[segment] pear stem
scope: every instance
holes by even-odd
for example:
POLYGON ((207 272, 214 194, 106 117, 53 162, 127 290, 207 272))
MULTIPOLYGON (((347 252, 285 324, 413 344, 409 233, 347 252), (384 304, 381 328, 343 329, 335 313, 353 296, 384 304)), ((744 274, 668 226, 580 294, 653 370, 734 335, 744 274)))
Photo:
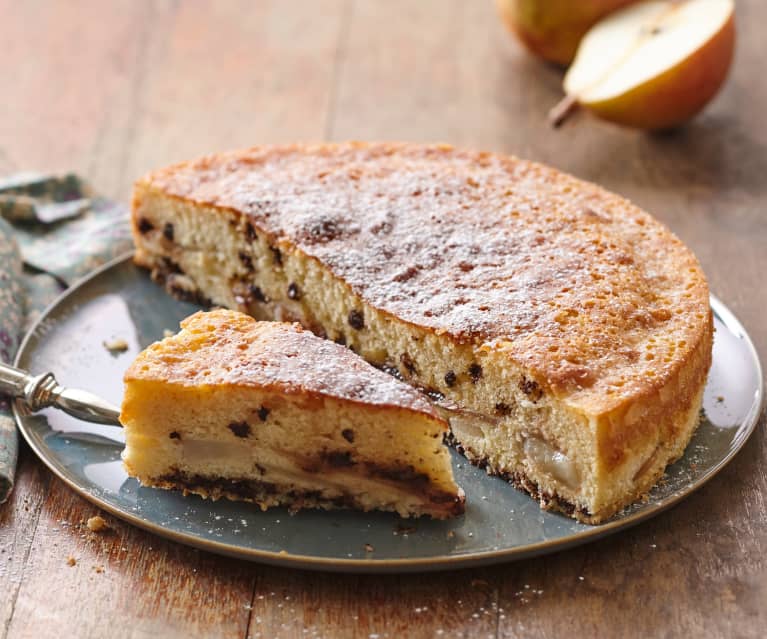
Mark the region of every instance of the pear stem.
POLYGON ((576 95, 566 95, 548 112, 548 118, 551 125, 555 128, 557 128, 562 125, 567 118, 578 108, 578 100, 576 95))

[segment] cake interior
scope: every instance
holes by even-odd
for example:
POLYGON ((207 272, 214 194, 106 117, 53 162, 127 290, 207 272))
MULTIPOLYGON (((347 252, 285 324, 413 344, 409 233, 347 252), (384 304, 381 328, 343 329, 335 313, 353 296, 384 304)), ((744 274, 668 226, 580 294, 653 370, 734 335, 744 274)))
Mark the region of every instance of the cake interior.
POLYGON ((150 380, 131 380, 127 385, 122 417, 126 436, 124 463, 130 474, 139 478, 144 485, 180 489, 214 499, 221 497, 255 502, 264 509, 282 504, 294 509, 310 507, 393 510, 404 517, 426 513, 438 519, 458 514, 463 508, 452 475, 448 449, 443 444, 444 425, 437 419, 402 409, 358 406, 332 398, 289 396, 250 387, 187 387, 150 380))

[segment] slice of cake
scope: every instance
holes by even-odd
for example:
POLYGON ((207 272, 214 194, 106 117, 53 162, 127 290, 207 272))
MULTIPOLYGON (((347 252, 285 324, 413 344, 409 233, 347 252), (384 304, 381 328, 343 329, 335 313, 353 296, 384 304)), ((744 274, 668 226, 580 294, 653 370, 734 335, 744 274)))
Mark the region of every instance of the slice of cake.
POLYGON ((124 465, 129 474, 148 486, 179 489, 214 499, 222 497, 253 502, 265 509, 271 506, 374 509, 394 511, 404 517, 428 515, 441 520, 463 512, 464 496, 453 480, 449 451, 442 441, 448 425, 419 392, 367 364, 349 350, 287 323, 260 322, 235 311, 220 310, 192 315, 181 323, 182 332, 147 347, 125 373, 125 395, 120 419, 125 429, 124 465))
POLYGON ((350 143, 337 145, 266 147, 212 156, 157 171, 136 182, 133 201, 136 260, 174 293, 245 311, 260 319, 296 320, 317 334, 348 345, 368 361, 394 371, 435 398, 450 423, 453 438, 467 457, 531 493, 546 508, 557 508, 586 522, 600 522, 645 493, 685 448, 697 424, 711 353, 713 331, 706 280, 694 255, 663 225, 623 198, 555 170, 502 155, 462 151, 443 146, 350 143))

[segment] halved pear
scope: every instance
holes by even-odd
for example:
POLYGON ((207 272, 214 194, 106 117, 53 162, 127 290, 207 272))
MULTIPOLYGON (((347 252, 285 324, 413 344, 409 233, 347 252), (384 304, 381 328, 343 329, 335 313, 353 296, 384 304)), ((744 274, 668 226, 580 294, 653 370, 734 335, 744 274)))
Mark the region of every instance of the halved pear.
POLYGON ((564 78, 564 88, 571 101, 575 101, 603 118, 620 124, 649 129, 664 129, 676 126, 698 113, 716 94, 725 80, 733 57, 735 34, 733 0, 653 0, 633 5, 612 14, 595 25, 582 40, 574 62, 564 78))

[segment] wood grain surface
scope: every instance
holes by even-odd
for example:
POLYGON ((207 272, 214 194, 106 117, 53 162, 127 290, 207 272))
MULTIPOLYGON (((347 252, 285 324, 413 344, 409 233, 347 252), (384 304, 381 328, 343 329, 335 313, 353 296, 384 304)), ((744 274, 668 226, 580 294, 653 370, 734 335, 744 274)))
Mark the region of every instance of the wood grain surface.
MULTIPOLYGON (((581 112, 557 132, 548 127, 544 114, 560 95, 561 72, 530 57, 504 31, 489 0, 293 0, 158 2, 119 0, 22 3, 0 0, 0 79, 0 174, 18 170, 75 170, 91 178, 97 189, 111 197, 127 199, 132 180, 154 167, 211 151, 266 142, 361 139, 432 141, 507 152, 548 163, 624 194, 668 224, 699 255, 714 291, 742 319, 762 355, 767 352, 767 134, 763 32, 767 5, 759 0, 739 1, 737 61, 725 90, 697 120, 677 132, 651 135, 608 125, 581 112)), ((329 575, 265 567, 222 558, 164 541, 106 516, 108 531, 90 533, 84 522, 98 511, 69 490, 24 449, 15 494, 0 510, 0 637, 254 637, 273 638, 334 637, 763 637, 767 632, 767 445, 764 414, 757 432, 730 466, 696 494, 654 520, 606 540, 544 558, 455 573, 377 577, 329 575)))

